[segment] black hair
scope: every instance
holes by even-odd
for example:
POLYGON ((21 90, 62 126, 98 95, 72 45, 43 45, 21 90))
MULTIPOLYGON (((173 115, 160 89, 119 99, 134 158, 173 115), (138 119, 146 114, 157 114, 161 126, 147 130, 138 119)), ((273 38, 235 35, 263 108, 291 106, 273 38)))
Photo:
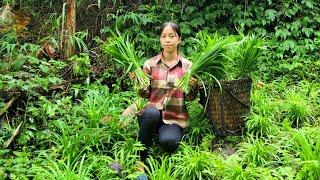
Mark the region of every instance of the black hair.
POLYGON ((177 34, 180 38, 181 37, 181 33, 180 28, 176 23, 172 22, 165 22, 165 24, 164 22, 160 28, 160 35, 161 35, 163 31, 166 26, 170 26, 177 34))

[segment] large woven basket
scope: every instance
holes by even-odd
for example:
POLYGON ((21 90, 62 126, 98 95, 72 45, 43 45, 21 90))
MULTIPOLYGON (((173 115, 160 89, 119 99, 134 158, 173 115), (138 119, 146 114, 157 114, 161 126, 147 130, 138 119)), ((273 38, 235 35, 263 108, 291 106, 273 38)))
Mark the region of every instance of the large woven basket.
POLYGON ((222 93, 218 87, 212 88, 208 98, 205 95, 204 90, 200 91, 200 102, 206 109, 206 114, 208 118, 212 122, 215 133, 220 136, 237 135, 242 134, 244 127, 244 120, 247 115, 249 111, 250 105, 250 95, 251 91, 252 79, 250 78, 241 78, 243 79, 229 80, 224 80, 220 81, 222 88, 222 93))

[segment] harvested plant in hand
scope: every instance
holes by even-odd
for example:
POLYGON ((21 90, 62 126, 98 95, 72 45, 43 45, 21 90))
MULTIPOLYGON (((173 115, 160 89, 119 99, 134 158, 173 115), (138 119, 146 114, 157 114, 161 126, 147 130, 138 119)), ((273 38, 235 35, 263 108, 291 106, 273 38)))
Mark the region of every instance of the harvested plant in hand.
POLYGON ((191 89, 189 82, 191 77, 195 77, 201 82, 204 87, 206 83, 212 85, 214 81, 220 86, 219 80, 224 78, 226 75, 226 67, 225 69, 227 59, 224 56, 225 52, 229 49, 229 47, 235 43, 235 39, 231 36, 224 38, 218 36, 218 33, 211 36, 203 32, 198 34, 198 38, 194 39, 197 43, 195 50, 190 58, 193 64, 186 74, 180 79, 176 81, 175 85, 182 89, 183 92, 189 93, 191 89))
POLYGON ((140 64, 140 60, 142 56, 142 53, 137 53, 137 51, 135 50, 133 42, 131 42, 129 36, 127 35, 123 35, 118 31, 117 30, 117 34, 111 31, 112 36, 109 41, 105 44, 102 47, 105 52, 113 57, 116 61, 116 62, 125 67, 128 68, 126 72, 129 73, 127 72, 133 71, 135 75, 134 82, 134 87, 136 90, 141 89, 145 89, 149 87, 150 83, 150 79, 143 71, 140 64))

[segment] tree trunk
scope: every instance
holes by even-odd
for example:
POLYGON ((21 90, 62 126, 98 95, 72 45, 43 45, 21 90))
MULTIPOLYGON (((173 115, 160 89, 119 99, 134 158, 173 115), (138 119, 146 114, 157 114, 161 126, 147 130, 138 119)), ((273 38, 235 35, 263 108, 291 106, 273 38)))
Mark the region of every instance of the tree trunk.
POLYGON ((62 44, 61 51, 63 51, 63 59, 67 59, 71 57, 71 56, 75 54, 75 45, 74 38, 76 26, 76 0, 65 0, 66 6, 66 11, 65 15, 66 17, 66 21, 67 22, 63 23, 63 27, 62 34, 63 32, 62 40, 62 44))

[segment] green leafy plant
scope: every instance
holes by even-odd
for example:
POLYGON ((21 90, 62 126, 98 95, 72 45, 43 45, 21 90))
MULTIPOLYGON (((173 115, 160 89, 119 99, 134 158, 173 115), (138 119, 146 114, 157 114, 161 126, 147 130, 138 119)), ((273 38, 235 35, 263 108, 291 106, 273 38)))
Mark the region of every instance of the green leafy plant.
POLYGON ((58 128, 60 129, 61 133, 61 134, 56 133, 51 131, 52 135, 52 139, 50 141, 57 146, 58 150, 62 150, 62 156, 67 158, 66 159, 66 165, 69 167, 74 166, 77 162, 85 153, 87 147, 81 148, 83 136, 87 136, 86 135, 85 131, 80 132, 73 135, 70 134, 70 127, 67 126, 65 122, 61 121, 56 121, 55 123, 58 128))
POLYGON ((263 140, 256 138, 252 135, 249 135, 246 142, 241 143, 241 146, 237 152, 242 159, 242 164, 246 164, 247 165, 264 167, 274 163, 279 160, 279 158, 276 153, 277 151, 276 147, 272 146, 274 145, 263 140))
POLYGON ((318 128, 314 129, 306 128, 304 129, 298 130, 294 130, 292 136, 292 140, 290 144, 292 144, 294 152, 300 157, 300 160, 301 168, 296 176, 300 179, 319 179, 320 177, 320 147, 319 130, 318 128))
POLYGON ((13 151, 6 149, 2 149, 0 152, 1 157, 3 157, 0 161, 2 165, 0 169, 1 178, 18 179, 28 179, 31 173, 31 168, 34 161, 33 160, 31 153, 29 152, 25 149, 22 151, 13 151), (7 161, 3 158, 6 157, 7 161))
MULTIPOLYGON (((140 150, 144 150, 144 148, 141 143, 140 143, 133 139, 126 139, 128 140, 116 142, 113 146, 111 150, 113 159, 113 163, 118 164, 119 168, 116 169, 118 170, 113 171, 113 175, 116 175, 123 178, 129 176, 134 173, 135 169, 135 165, 139 159, 139 157, 138 153, 140 150)), ((112 164, 109 164, 109 165, 111 169, 112 164)))
POLYGON ((252 112, 246 120, 245 123, 246 128, 249 133, 252 133, 258 136, 266 136, 270 135, 276 131, 276 125, 275 127, 274 117, 270 116, 256 114, 252 112))
POLYGON ((233 60, 233 64, 235 72, 234 75, 235 78, 241 77, 245 77, 250 76, 251 73, 254 69, 258 62, 258 59, 263 53, 266 50, 265 41, 264 39, 260 38, 255 35, 251 35, 245 36, 241 34, 242 39, 237 43, 239 43, 236 47, 234 51, 232 53, 234 54, 232 58, 233 60))
POLYGON ((103 50, 107 53, 114 57, 115 60, 119 63, 123 65, 127 68, 127 72, 134 70, 135 75, 134 84, 135 89, 144 89, 149 87, 150 83, 149 77, 145 74, 141 68, 140 62, 141 60, 142 55, 141 53, 137 53, 134 47, 134 45, 130 40, 128 35, 122 35, 118 30, 116 35, 113 31, 111 31, 112 37, 110 41, 107 44, 103 45, 103 50))
POLYGON ((9 56, 12 56, 14 52, 14 50, 18 47, 17 40, 17 35, 13 33, 9 33, 5 34, 5 35, 1 37, 0 42, 1 46, 0 47, 0 55, 4 55, 5 54, 9 56))
POLYGON ((86 154, 83 154, 75 163, 71 165, 63 159, 54 159, 48 154, 44 153, 42 156, 46 157, 45 158, 41 165, 34 165, 32 170, 35 174, 33 179, 46 179, 50 178, 59 179, 92 179, 93 177, 93 167, 97 161, 97 159, 95 159, 87 158, 86 154))
POLYGON ((147 160, 148 165, 146 167, 146 171, 148 175, 148 177, 152 180, 174 180, 178 178, 176 174, 174 174, 174 166, 172 161, 173 160, 167 157, 162 157, 159 161, 152 157, 149 157, 147 160))
MULTIPOLYGON (((258 115, 265 116, 274 116, 275 118, 280 116, 281 110, 281 102, 282 102, 278 97, 278 93, 286 89, 286 85, 285 84, 282 88, 282 83, 278 82, 276 84, 267 84, 261 89, 254 89, 251 94, 252 107, 251 108, 253 113, 260 114, 258 115), (276 91, 275 88, 279 88, 276 91)), ((258 82, 257 85, 255 86, 258 86, 258 82)))
POLYGON ((220 87, 219 80, 223 78, 226 74, 225 64, 226 65, 225 59, 223 55, 230 46, 234 44, 235 40, 232 36, 224 37, 220 37, 217 33, 212 36, 201 31, 198 35, 198 39, 195 39, 198 43, 190 59, 193 63, 191 67, 187 72, 182 78, 175 82, 175 85, 180 88, 186 93, 190 92, 191 88, 189 82, 191 77, 196 77, 203 84, 213 84, 209 82, 215 81, 220 87))
POLYGON ((72 42, 70 43, 75 43, 76 46, 80 52, 88 53, 88 49, 86 44, 84 40, 88 36, 88 32, 77 32, 72 36, 68 36, 68 41, 72 42))
POLYGON ((207 151, 200 150, 200 148, 196 147, 189 146, 185 144, 182 143, 180 146, 181 151, 180 151, 173 157, 175 164, 176 162, 175 170, 175 174, 183 179, 194 179, 192 180, 199 179, 211 179, 216 176, 215 175, 216 172, 214 171, 216 163, 218 165, 220 161, 219 157, 212 153, 207 151))
POLYGON ((89 90, 86 94, 86 96, 82 102, 82 107, 84 108, 79 109, 79 112, 76 108, 75 110, 80 113, 84 113, 87 119, 87 123, 89 127, 99 127, 99 124, 104 115, 107 115, 108 106, 109 104, 108 100, 104 98, 104 94, 94 90, 89 90))
POLYGON ((90 58, 88 54, 82 53, 78 56, 78 55, 71 56, 69 60, 73 62, 73 73, 78 76, 88 76, 90 73, 90 58))
POLYGON ((224 165, 225 165, 223 169, 224 174, 223 175, 223 179, 242 179, 253 180, 262 178, 262 179, 266 178, 267 179, 272 179, 271 175, 270 174, 270 170, 268 169, 257 167, 247 166, 243 166, 243 164, 241 164, 241 158, 237 155, 236 154, 227 158, 227 159, 224 165))
POLYGON ((188 125, 186 129, 185 130, 185 136, 183 136, 183 139, 190 144, 198 145, 201 143, 202 139, 205 135, 213 133, 212 132, 212 127, 209 120, 206 118, 202 108, 199 103, 193 101, 188 103, 187 102, 188 110, 190 117, 188 121, 188 125))
POLYGON ((293 126, 297 127, 301 126, 306 123, 312 123, 314 120, 313 113, 313 109, 312 105, 310 105, 307 99, 309 99, 302 93, 297 92, 295 89, 290 90, 292 91, 288 91, 285 95, 285 100, 283 104, 284 110, 284 115, 291 120, 293 126))
MULTIPOLYGON (((195 50, 193 37, 200 29, 209 33, 215 32, 224 36, 237 33, 235 26, 240 26, 245 34, 256 34, 256 37, 263 37, 270 47, 267 55, 261 57, 251 73, 254 80, 259 79, 265 83, 264 87, 258 86, 252 93, 252 115, 247 122, 247 130, 255 136, 254 140, 247 140, 238 147, 244 150, 230 156, 222 152, 223 158, 215 154, 222 148, 213 143, 218 139, 209 130, 208 124, 195 114, 202 109, 197 106, 190 106, 190 124, 182 141, 190 150, 183 150, 184 145, 170 158, 158 145, 151 148, 150 178, 159 179, 199 179, 201 173, 203 179, 319 179, 319 127, 320 123, 319 74, 319 4, 316 0, 298 1, 291 0, 285 1, 246 1, 242 3, 231 1, 185 0, 174 4, 172 0, 138 1, 117 1, 77 0, 77 29, 82 31, 70 38, 79 52, 90 52, 90 64, 85 64, 86 60, 78 63, 79 71, 72 76, 69 75, 68 61, 62 61, 58 59, 38 59, 36 53, 44 42, 48 42, 55 48, 59 46, 58 37, 61 30, 61 2, 45 0, 3 0, 1 5, 8 3, 13 4, 15 10, 32 13, 32 19, 22 35, 15 32, 0 33, 0 109, 5 108, 14 94, 19 93, 20 97, 0 116, 0 140, 2 144, 10 138, 20 122, 24 121, 23 127, 8 149, 0 149, 0 179, 133 179, 137 176, 133 167, 138 157, 136 153, 141 146, 136 141, 138 129, 137 118, 124 118, 119 116, 125 107, 135 101, 136 92, 126 91, 130 86, 121 80, 123 66, 105 55, 101 56, 99 45, 91 40, 96 36, 106 39, 106 29, 118 29, 132 38, 129 43, 134 42, 136 52, 143 51, 145 56, 151 57, 160 50, 158 35, 161 23, 170 20, 179 22, 183 39, 179 48, 180 53, 190 58, 195 50), (121 176, 108 166, 117 160, 125 165, 121 176), (84 82, 81 77, 90 75, 90 82, 84 82), (102 79, 93 73, 104 74, 102 79), (200 147, 193 147, 196 143, 200 147)), ((238 65, 241 52, 238 58, 225 64, 227 73, 233 73, 225 78, 236 78, 240 72, 234 71, 233 61, 238 65)), ((236 46, 232 46, 225 57, 230 55, 236 46)), ((214 80, 209 76, 200 78, 206 81, 214 80)), ((228 143, 225 138, 222 143, 223 148, 228 143)), ((241 41, 240 46, 245 47, 245 41, 241 41)), ((233 140, 234 145, 240 143, 233 140)), ((142 65, 143 58, 138 63, 142 65)), ((214 74, 219 81, 218 74, 214 74)))

